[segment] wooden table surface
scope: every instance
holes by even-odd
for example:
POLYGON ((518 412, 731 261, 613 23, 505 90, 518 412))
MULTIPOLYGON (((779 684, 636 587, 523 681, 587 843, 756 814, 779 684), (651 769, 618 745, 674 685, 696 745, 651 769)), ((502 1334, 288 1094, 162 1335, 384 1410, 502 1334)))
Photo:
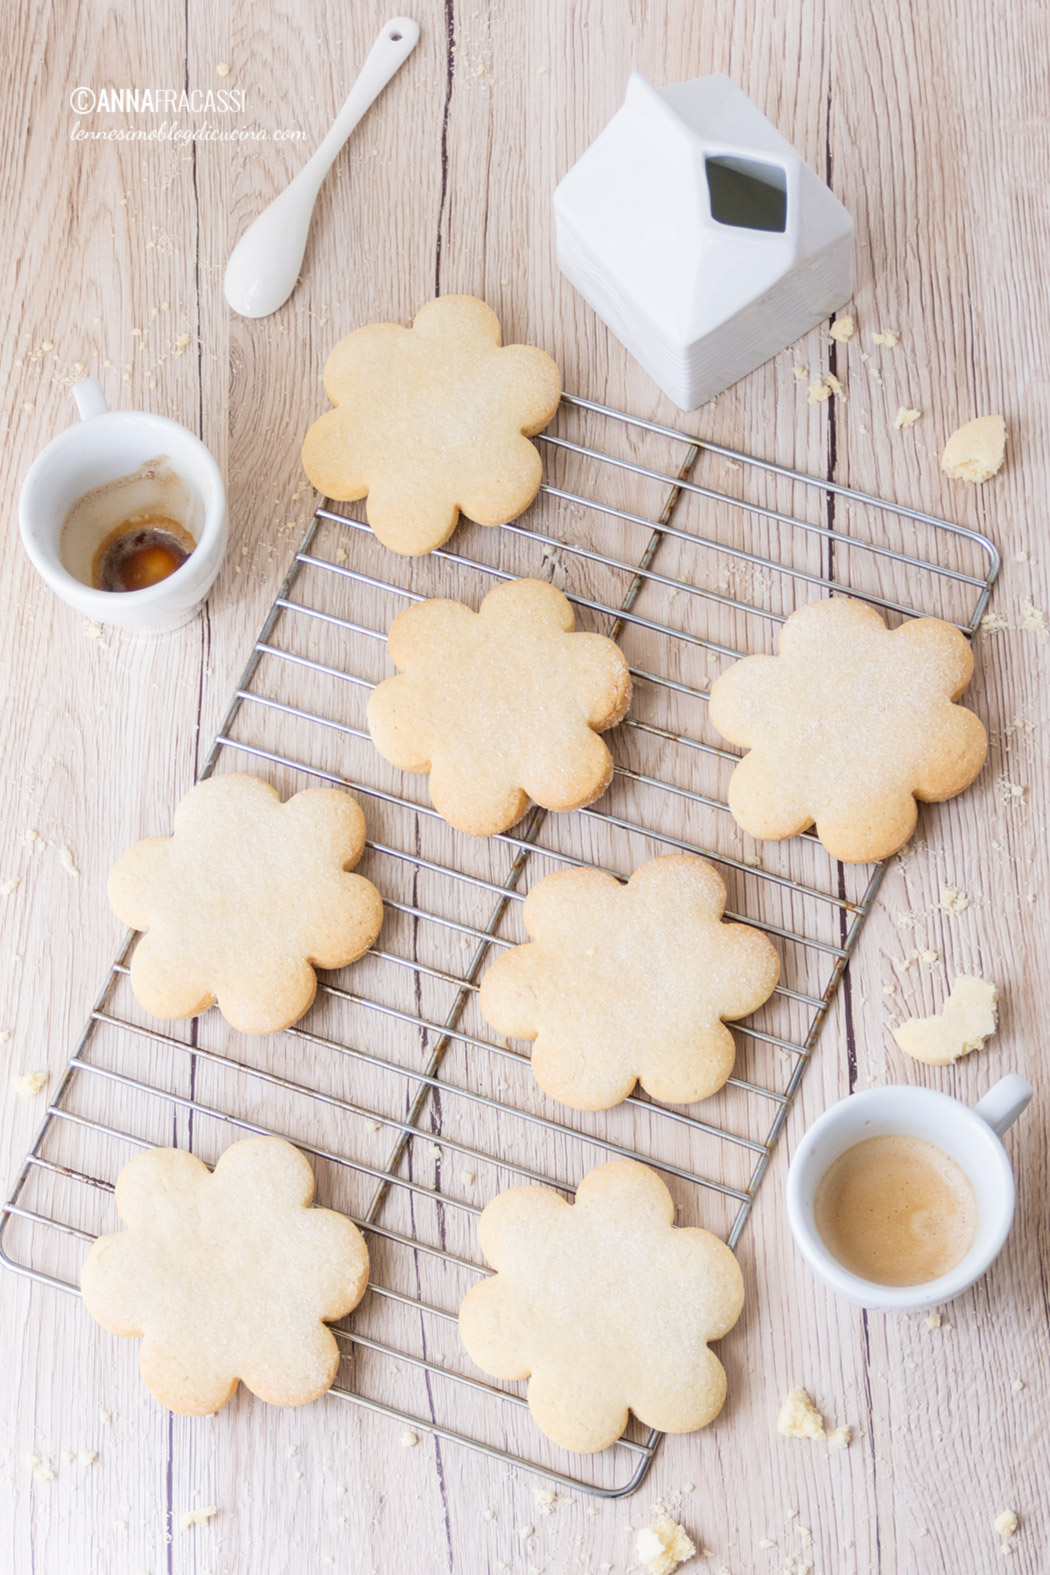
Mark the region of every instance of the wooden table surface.
MULTIPOLYGON (((405 321, 435 292, 475 292, 500 312, 506 337, 553 351, 571 390, 987 531, 1004 556, 991 606, 1005 623, 977 640, 973 704, 991 731, 990 761, 967 795, 922 817, 918 841, 891 866, 739 1245, 750 1298, 740 1326, 722 1345, 731 1398, 707 1432, 665 1440, 641 1491, 616 1503, 567 1492, 551 1509, 535 1499, 542 1479, 427 1435, 405 1448, 397 1423, 336 1399, 278 1413, 242 1392, 213 1420, 170 1418, 140 1387, 132 1347, 97 1330, 73 1296, 0 1274, 0 1570, 5 1575, 418 1571, 622 1572, 635 1567, 632 1535, 662 1499, 710 1554, 700 1568, 741 1572, 985 1572, 1005 1567, 992 1519, 1008 1507, 1021 1517, 1005 1568, 1050 1570, 1047 1074, 1039 992, 1050 934, 1047 856, 1047 496, 1050 130, 1045 94, 1050 23, 1036 6, 826 4, 613 0, 605 5, 424 0, 420 47, 363 123, 321 194, 301 284, 285 309, 257 323, 230 316, 220 286, 232 241, 320 138, 385 16, 372 4, 38 4, 5 12, 1 176, 5 505, 0 895, 0 1174, 5 1194, 44 1114, 45 1100, 15 1097, 11 1076, 47 1068, 53 1089, 122 936, 104 898, 108 866, 133 839, 165 830, 172 805, 192 782, 314 503, 298 466, 302 432, 325 406, 320 370, 337 337, 372 319, 405 321), (668 403, 556 271, 550 205, 552 187, 619 105, 632 68, 658 83, 728 72, 834 188, 857 219, 855 338, 832 362, 824 327, 688 418, 668 403), (1017 1226, 996 1267, 931 1330, 924 1315, 870 1316, 833 1299, 807 1271, 788 1236, 782 1202, 786 1164, 806 1125, 851 1089, 905 1080, 974 1099, 1012 1068, 1034 1082, 1037 1100, 1007 1141, 1020 1177, 1017 1226), (33 575, 16 539, 17 488, 35 452, 72 419, 71 383, 98 375, 112 405, 169 413, 202 435, 227 477, 232 542, 206 612, 179 633, 151 642, 86 629, 33 575), (263 142, 73 141, 73 88, 188 86, 244 89, 243 124, 268 131, 263 142), (983 973, 1001 987, 1001 1032, 953 1069, 905 1064, 888 1031, 901 1016, 936 1009, 956 973, 983 973), (1011 432, 1005 472, 982 490, 944 481, 937 456, 959 421, 1001 409, 1011 432), (855 1437, 846 1452, 776 1435, 778 1403, 798 1384, 855 1437), (793 365, 838 370, 849 399, 809 405, 793 365), (966 890, 965 912, 943 911, 942 886, 966 890), (911 431, 893 428, 899 405, 922 410, 911 431), (212 1519, 181 1530, 187 1511, 215 1506, 212 1519), (883 326, 901 332, 892 351, 871 341, 883 326)), ((84 127, 156 126, 162 116, 80 115, 84 127)), ((474 1399, 464 1391, 455 1420, 469 1432, 474 1399)), ((479 1175, 477 1203, 496 1187, 479 1175)))

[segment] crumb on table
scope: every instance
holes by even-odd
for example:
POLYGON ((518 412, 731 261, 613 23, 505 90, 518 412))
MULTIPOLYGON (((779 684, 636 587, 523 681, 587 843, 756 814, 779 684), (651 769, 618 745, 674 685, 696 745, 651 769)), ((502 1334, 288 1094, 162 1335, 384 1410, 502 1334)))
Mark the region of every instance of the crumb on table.
POLYGON ((662 1515, 653 1524, 640 1530, 637 1535, 635 1551, 638 1559, 652 1575, 669 1575, 697 1552, 696 1546, 683 1527, 667 1515, 662 1515))
POLYGON ((778 1417, 777 1426, 779 1432, 786 1437, 820 1439, 826 1436, 823 1417, 804 1388, 798 1387, 789 1392, 782 1404, 778 1417))

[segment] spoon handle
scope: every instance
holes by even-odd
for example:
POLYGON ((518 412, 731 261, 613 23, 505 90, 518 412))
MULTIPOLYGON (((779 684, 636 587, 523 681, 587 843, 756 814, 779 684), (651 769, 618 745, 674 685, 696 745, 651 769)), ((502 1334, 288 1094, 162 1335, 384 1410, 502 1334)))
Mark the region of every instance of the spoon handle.
POLYGON ((257 318, 273 313, 289 298, 297 283, 304 256, 314 204, 321 185, 332 164, 359 121, 414 48, 421 32, 415 20, 401 17, 385 23, 343 107, 320 146, 296 176, 245 230, 230 256, 224 275, 224 293, 229 306, 242 316, 257 318))
POLYGON ((410 18, 396 17, 386 23, 379 34, 343 106, 327 134, 301 173, 300 178, 310 175, 319 186, 335 158, 368 109, 411 53, 420 37, 419 25, 410 18))

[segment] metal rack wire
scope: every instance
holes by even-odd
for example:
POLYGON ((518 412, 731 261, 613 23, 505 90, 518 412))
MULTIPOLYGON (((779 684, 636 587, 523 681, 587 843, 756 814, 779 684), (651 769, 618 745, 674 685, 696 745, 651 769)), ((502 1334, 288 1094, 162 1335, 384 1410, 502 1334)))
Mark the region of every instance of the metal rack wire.
POLYGON ((769 644, 792 607, 816 593, 850 591, 896 618, 935 613, 975 633, 1000 563, 989 539, 944 520, 567 395, 556 428, 543 437, 548 478, 528 517, 493 531, 462 524, 451 547, 422 559, 395 559, 350 512, 318 509, 264 624, 203 770, 260 768, 284 793, 317 780, 351 788, 365 806, 370 835, 361 869, 384 891, 386 920, 375 950, 352 968, 324 979, 310 1014, 285 1034, 261 1041, 234 1034, 215 1013, 162 1030, 137 1007, 127 982, 130 935, 105 983, 0 1219, 0 1256, 11 1269, 74 1292, 85 1244, 117 1222, 109 1198, 118 1169, 136 1149, 174 1141, 213 1161, 235 1134, 277 1131, 307 1152, 317 1169, 319 1200, 349 1212, 368 1235, 374 1278, 350 1325, 336 1329, 348 1357, 333 1393, 407 1426, 541 1472, 551 1481, 611 1497, 632 1492, 644 1477, 660 1436, 633 1423, 619 1444, 595 1457, 568 1457, 531 1427, 522 1385, 486 1382, 459 1348, 454 1325, 460 1296, 480 1272, 474 1225, 485 1201, 503 1186, 537 1181, 571 1193, 584 1171, 612 1155, 639 1157, 656 1167, 674 1192, 682 1224, 703 1222, 735 1246, 883 873, 835 865, 812 835, 759 848, 739 833, 725 807, 725 783, 735 755, 706 733, 704 702, 714 666, 769 644), (763 1011, 736 1027, 738 1070, 721 1093, 697 1108, 663 1108, 639 1093, 611 1112, 570 1113, 535 1089, 525 1052, 495 1037, 476 1012, 478 980, 494 953, 525 938, 519 914, 525 885, 553 868, 593 865, 625 877, 643 859, 672 848, 714 859, 729 884, 731 914, 767 930, 783 953, 782 983, 763 1011), (363 719, 368 690, 386 673, 385 629, 408 600, 449 594, 475 605, 495 579, 541 574, 563 585, 583 625, 613 634, 627 651, 636 686, 632 714, 610 738, 616 760, 613 786, 601 802, 569 816, 534 809, 510 832, 479 843, 448 828, 426 801, 421 781, 391 770, 372 751, 363 719))

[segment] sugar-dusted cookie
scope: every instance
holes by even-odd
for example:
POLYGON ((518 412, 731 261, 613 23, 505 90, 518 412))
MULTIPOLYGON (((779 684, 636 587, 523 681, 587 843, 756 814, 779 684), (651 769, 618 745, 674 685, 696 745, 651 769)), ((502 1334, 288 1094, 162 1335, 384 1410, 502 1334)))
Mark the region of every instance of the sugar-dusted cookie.
POLYGON ((500 1193, 484 1210, 479 1225, 480 1248, 497 1273, 471 1288, 460 1307, 459 1329, 468 1353, 487 1373, 506 1380, 530 1377, 527 1402, 540 1429, 557 1444, 583 1453, 601 1450, 622 1434, 631 1410, 644 1424, 669 1432, 688 1432, 707 1425, 721 1409, 726 1391, 725 1372, 707 1344, 725 1334, 738 1319, 744 1297, 741 1273, 732 1252, 715 1236, 699 1228, 675 1228, 672 1196, 652 1169, 635 1161, 615 1161, 592 1170, 580 1184, 573 1205, 548 1188, 527 1185, 500 1193))
POLYGON ((144 839, 125 852, 110 873, 108 892, 115 913, 132 928, 146 932, 138 942, 131 961, 131 984, 140 1003, 159 1018, 176 1019, 197 1015, 216 1002, 231 1026, 248 1033, 271 1033, 288 1026, 308 1010, 316 990, 315 967, 338 968, 360 957, 376 940, 382 921, 382 898, 368 879, 349 873, 364 851, 365 827, 362 813, 352 796, 338 789, 307 789, 283 803, 269 784, 246 774, 225 774, 205 780, 186 794, 175 811, 173 837, 144 839))
POLYGON ((479 997, 482 1014, 499 1033, 535 1040, 531 1067, 542 1089, 565 1104, 580 1109, 604 1109, 623 1101, 638 1080, 655 1099, 683 1104, 707 1097, 723 1085, 734 1064, 734 1042, 722 1020, 754 1012, 770 995, 779 977, 779 957, 766 936, 746 925, 720 923, 726 900, 726 887, 711 865, 692 855, 656 857, 635 871, 626 885, 597 870, 569 869, 548 875, 529 891, 522 913, 531 941, 504 953, 483 976, 479 997))
POLYGON ((780 633, 778 656, 749 656, 733 664, 711 687, 709 711, 712 723, 727 740, 749 750, 733 771, 728 794, 729 807, 740 826, 754 837, 777 840, 793 836, 812 824, 831 856, 846 862, 866 862, 892 855, 911 837, 916 821, 916 799, 933 802, 955 797, 976 777, 985 759, 988 738, 980 719, 956 703, 972 677, 973 659, 968 642, 954 626, 934 618, 910 620, 891 632, 875 609, 854 599, 838 597, 805 605, 789 618, 780 633))
POLYGON ((337 344, 325 365, 325 389, 334 407, 310 427, 302 449, 303 465, 314 487, 331 498, 349 501, 367 497, 366 516, 379 541, 398 553, 423 555, 449 539, 461 512, 482 525, 495 525, 519 516, 535 496, 541 481, 540 453, 528 439, 548 425, 558 407, 562 385, 557 364, 542 351, 525 345, 501 346, 500 322, 485 302, 470 296, 442 296, 424 305, 409 329, 387 322, 356 329, 337 344))
POLYGON ((336 1211, 312 1208, 314 1177, 305 1156, 281 1138, 252 1136, 235 1143, 223 1153, 212 1173, 197 1157, 178 1149, 149 1150, 127 1163, 118 1177, 114 1199, 126 1229, 96 1239, 83 1265, 80 1288, 87 1311, 111 1333, 142 1339, 138 1364, 147 1387, 160 1402, 182 1415, 210 1414, 228 1402, 240 1380, 260 1398, 278 1406, 300 1404, 317 1398, 332 1385, 340 1358, 335 1338, 325 1323, 343 1317, 360 1302, 369 1279, 367 1246, 352 1221, 336 1211))
POLYGON ((388 634, 390 656, 401 673, 380 683, 369 698, 367 713, 372 740, 386 760, 411 772, 429 772, 430 797, 441 815, 455 827, 475 835, 489 835, 507 829, 522 815, 530 799, 551 810, 571 810, 590 803, 604 792, 612 776, 612 758, 598 734, 620 722, 630 704, 631 684, 627 661, 613 639, 594 633, 574 631, 574 615, 567 597, 544 581, 522 580, 501 583, 484 598, 477 613, 455 601, 436 599, 415 604, 397 617, 388 634))

